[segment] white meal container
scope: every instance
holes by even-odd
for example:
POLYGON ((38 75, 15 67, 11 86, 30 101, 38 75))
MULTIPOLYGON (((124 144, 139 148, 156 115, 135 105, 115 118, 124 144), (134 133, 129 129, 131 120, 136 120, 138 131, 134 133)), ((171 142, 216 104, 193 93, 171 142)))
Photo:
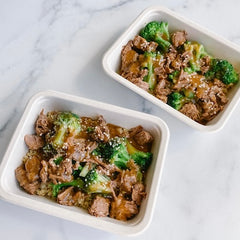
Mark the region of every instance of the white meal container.
POLYGON ((146 114, 95 101, 58 92, 46 91, 37 94, 30 100, 16 129, 0 166, 0 196, 4 199, 12 203, 65 219, 85 225, 119 234, 128 235, 135 235, 144 231, 150 223, 152 218, 153 213, 159 188, 160 179, 162 174, 163 165, 167 148, 169 136, 168 128, 162 120, 156 117, 146 114), (154 136, 154 141, 152 149, 153 155, 153 160, 148 170, 146 181, 146 187, 147 197, 143 201, 138 215, 131 220, 124 222, 109 218, 99 218, 89 215, 86 210, 76 207, 62 206, 53 201, 46 198, 35 195, 30 195, 20 188, 16 180, 14 171, 22 163, 22 158, 28 150, 24 142, 24 136, 34 132, 34 124, 38 115, 43 108, 45 112, 56 110, 57 111, 71 111, 82 116, 94 117, 98 115, 103 115, 107 122, 115 124, 126 128, 130 128, 140 124, 154 136))
POLYGON ((206 125, 199 124, 155 97, 127 80, 118 74, 120 63, 120 59, 122 47, 127 44, 127 42, 135 37, 146 24, 152 21, 165 21, 169 23, 169 31, 184 30, 188 33, 188 39, 197 41, 203 44, 208 53, 217 58, 222 58, 230 61, 240 73, 240 47, 193 22, 185 18, 166 8, 158 6, 159 7, 151 7, 142 12, 137 18, 117 40, 105 54, 103 58, 103 66, 107 74, 108 74, 117 81, 127 87, 134 91, 146 99, 165 110, 190 126, 201 131, 207 132, 220 130, 224 125, 230 116, 237 104, 240 98, 240 88, 239 90, 240 81, 229 93, 229 101, 222 112, 218 114, 215 118, 206 125))

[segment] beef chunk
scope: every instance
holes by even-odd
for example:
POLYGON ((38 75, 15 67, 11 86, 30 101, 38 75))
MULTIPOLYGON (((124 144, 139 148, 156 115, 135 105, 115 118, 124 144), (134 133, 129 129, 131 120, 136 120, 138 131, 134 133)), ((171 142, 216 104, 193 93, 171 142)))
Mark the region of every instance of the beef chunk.
POLYGON ((26 160, 25 165, 26 175, 29 181, 29 182, 33 182, 39 179, 40 165, 40 161, 37 156, 34 156, 30 157, 26 160))
POLYGON ((151 52, 155 52, 157 47, 158 47, 158 44, 155 42, 149 42, 145 40, 145 39, 138 35, 134 38, 133 42, 133 46, 145 52, 146 51, 151 52))
POLYGON ((91 133, 91 138, 96 141, 100 141, 107 142, 110 138, 110 132, 106 122, 104 118, 100 115, 97 119, 97 123, 92 134, 91 133))
POLYGON ((48 179, 48 163, 44 160, 41 161, 42 169, 40 171, 40 177, 43 183, 46 183, 48 179))
POLYGON ((50 124, 48 119, 46 115, 42 112, 44 111, 42 110, 35 124, 35 130, 37 135, 42 136, 42 135, 47 133, 48 132, 50 128, 50 124))
POLYGON ((190 118, 196 121, 199 120, 200 114, 200 113, 195 104, 191 103, 187 103, 180 109, 180 113, 181 112, 190 118))
POLYGON ((134 80, 133 78, 131 82, 135 84, 137 86, 146 91, 150 90, 149 89, 149 84, 147 82, 141 81, 143 80, 139 78, 135 78, 134 80))
POLYGON ((130 41, 123 47, 121 54, 121 71, 124 72, 128 72, 129 68, 130 65, 137 60, 138 56, 138 53, 132 49, 133 45, 133 43, 134 42, 130 41))
POLYGON ((209 70, 210 66, 210 62, 211 60, 209 56, 206 56, 200 59, 200 61, 201 70, 202 74, 204 74, 209 70))
POLYGON ((134 170, 131 170, 127 169, 122 172, 121 185, 121 189, 126 192, 131 193, 133 185, 137 182, 136 174, 134 170))
POLYGON ((34 150, 36 150, 44 146, 44 139, 43 141, 42 137, 35 135, 25 135, 24 140, 29 149, 34 150))
POLYGON ((109 215, 110 200, 106 198, 99 196, 95 196, 97 197, 93 200, 92 204, 88 210, 91 215, 98 217, 105 217, 109 215))
POLYGON ((135 135, 143 130, 143 127, 140 125, 139 125, 135 127, 130 129, 129 132, 129 136, 131 137, 135 136, 135 135))
POLYGON ((142 130, 142 131, 138 133, 134 136, 134 140, 135 140, 137 144, 141 145, 141 146, 151 142, 153 141, 153 139, 152 135, 148 132, 144 130, 142 130))
POLYGON ((69 187, 59 194, 58 194, 57 198, 57 202, 62 205, 72 206, 74 203, 73 197, 74 193, 74 187, 72 186, 70 187, 69 187))
POLYGON ((171 37, 172 43, 174 47, 178 47, 182 45, 186 42, 187 33, 184 31, 176 31, 178 32, 174 32, 171 37))
POLYGON ((189 74, 185 72, 184 71, 182 68, 177 81, 173 87, 174 90, 178 90, 178 91, 189 86, 191 84, 189 76, 189 74))
POLYGON ((133 201, 126 200, 122 195, 117 196, 111 204, 111 206, 110 217, 113 218, 120 220, 126 221, 134 216, 138 213, 138 208, 135 202, 133 201))
POLYGON ((73 179, 72 172, 72 160, 68 158, 67 158, 61 161, 62 162, 58 165, 56 165, 54 161, 57 158, 55 157, 51 159, 50 159, 48 163, 49 167, 48 171, 49 173, 49 179, 51 179, 55 185, 56 184, 59 182, 69 182, 73 179))
POLYGON ((168 87, 167 80, 165 79, 161 79, 156 86, 154 90, 154 93, 156 97, 166 103, 167 101, 167 97, 171 92, 170 88, 168 87))
POLYGON ((140 206, 142 199, 146 196, 145 189, 144 185, 141 183, 137 183, 133 186, 132 193, 132 200, 139 206, 140 206))
POLYGON ((17 180, 18 181, 20 186, 24 188, 27 192, 31 194, 35 194, 37 190, 39 187, 39 182, 37 181, 31 182, 28 180, 26 171, 23 164, 22 165, 18 167, 15 171, 15 173, 17 180))

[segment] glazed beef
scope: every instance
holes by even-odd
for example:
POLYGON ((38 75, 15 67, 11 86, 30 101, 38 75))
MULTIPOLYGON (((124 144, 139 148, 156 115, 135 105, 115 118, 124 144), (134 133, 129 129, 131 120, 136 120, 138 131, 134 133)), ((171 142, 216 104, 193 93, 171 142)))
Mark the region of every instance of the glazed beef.
POLYGON ((39 182, 37 181, 29 181, 29 178, 27 176, 27 172, 24 167, 24 165, 20 165, 15 171, 15 174, 16 178, 19 183, 20 186, 24 188, 27 192, 31 194, 35 194, 37 190, 39 187, 39 182))
POLYGON ((158 44, 155 42, 149 42, 145 40, 145 39, 138 35, 134 38, 133 42, 133 46, 140 50, 149 52, 153 52, 157 50, 158 44))
POLYGON ((74 193, 74 187, 72 186, 70 187, 69 187, 59 194, 58 194, 57 198, 57 202, 62 205, 65 205, 70 206, 74 205, 74 201, 73 197, 74 193))
POLYGON ((195 104, 191 103, 187 103, 180 109, 180 113, 181 112, 190 118, 194 120, 199 120, 200 114, 200 113, 195 104))
POLYGON ((122 195, 119 195, 119 196, 115 198, 113 202, 111 204, 110 217, 115 218, 115 219, 125 221, 131 218, 137 214, 138 213, 138 209, 137 204, 133 201, 126 200, 122 195))
POLYGON ((43 112, 43 110, 42 110, 35 124, 35 130, 37 135, 42 136, 42 135, 47 133, 48 132, 50 127, 50 123, 47 117, 43 112))
POLYGON ((91 138, 96 141, 100 141, 107 142, 109 140, 110 136, 110 132, 105 120, 103 117, 104 116, 99 116, 96 121, 97 123, 97 124, 94 129, 93 133, 91 134, 91 138))
POLYGON ((35 135, 31 135, 27 134, 29 135, 25 135, 24 140, 29 149, 34 150, 36 150, 44 146, 44 139, 43 141, 42 137, 35 135))
POLYGON ((142 200, 146 195, 145 188, 143 184, 141 183, 137 183, 133 186, 132 193, 132 199, 139 207, 141 204, 142 200))
POLYGON ((96 196, 96 197, 93 201, 88 211, 91 215, 98 217, 105 217, 109 215, 110 200, 106 198, 100 196, 96 196))
POLYGON ((186 31, 176 31, 178 32, 174 32, 171 37, 172 43, 174 47, 178 47, 182 45, 186 42, 187 38, 187 34, 186 31))

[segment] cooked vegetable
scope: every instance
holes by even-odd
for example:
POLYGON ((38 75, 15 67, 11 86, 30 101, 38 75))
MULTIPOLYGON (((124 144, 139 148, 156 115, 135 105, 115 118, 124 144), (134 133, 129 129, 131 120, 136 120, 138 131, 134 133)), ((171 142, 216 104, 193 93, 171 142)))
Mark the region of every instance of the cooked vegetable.
POLYGON ((110 184, 111 184, 111 179, 97 172, 96 169, 93 169, 89 171, 84 180, 85 182, 85 190, 89 193, 98 193, 107 194, 111 194, 112 192, 110 184))
POLYGON ((141 30, 140 35, 148 41, 154 41, 158 43, 160 48, 165 52, 167 52, 167 51, 170 46, 171 45, 169 41, 170 39, 168 29, 168 23, 166 22, 160 22, 154 21, 149 23, 141 30))
POLYGON ((168 98, 168 104, 174 108, 174 109, 179 110, 181 109, 183 105, 185 100, 183 95, 177 92, 174 92, 170 94, 168 98))
POLYGON ((227 60, 217 59, 212 59, 211 61, 210 70, 206 72, 205 76, 211 79, 216 78, 220 80, 227 85, 232 83, 233 84, 239 81, 239 76, 234 69, 231 63, 230 64, 227 60))
POLYGON ((154 73, 154 60, 156 60, 157 54, 158 53, 149 52, 145 52, 144 54, 145 60, 142 64, 142 68, 143 67, 148 69, 148 73, 147 76, 145 76, 143 80, 149 84, 149 89, 152 90, 155 88, 157 82, 156 75, 154 73))
POLYGON ((54 197, 57 197, 58 193, 59 192, 61 188, 65 187, 69 187, 72 186, 77 187, 81 189, 83 189, 84 185, 84 181, 82 179, 78 178, 79 179, 76 179, 70 182, 66 182, 58 184, 52 184, 52 193, 54 197))
MULTIPOLYGON (((200 59, 204 57, 205 56, 209 56, 209 55, 205 50, 203 45, 196 42, 192 42, 188 41, 188 42, 184 44, 184 47, 185 51, 189 51, 191 54, 191 58, 189 62, 192 72, 197 72, 201 70, 201 65, 200 59)), ((186 69, 186 71, 190 72, 190 69, 186 69)))
POLYGON ((54 123, 56 133, 55 134, 53 139, 52 144, 54 148, 58 148, 62 147, 63 144, 66 136, 72 134, 70 135, 75 135, 79 134, 81 130, 81 126, 79 117, 76 115, 69 112, 61 112, 54 123))
POLYGON ((114 164, 119 168, 122 169, 126 169, 127 165, 127 163, 130 157, 127 150, 126 145, 126 140, 124 139, 118 138, 113 138, 115 139, 111 139, 109 142, 105 143, 100 143, 98 147, 98 148, 93 151, 93 154, 97 155, 107 160, 109 163, 114 164))

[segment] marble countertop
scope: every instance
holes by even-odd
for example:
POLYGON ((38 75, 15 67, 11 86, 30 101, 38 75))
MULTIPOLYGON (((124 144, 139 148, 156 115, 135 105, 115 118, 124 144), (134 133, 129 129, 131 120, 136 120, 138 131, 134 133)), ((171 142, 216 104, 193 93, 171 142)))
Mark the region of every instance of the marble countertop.
MULTIPOLYGON (((153 114, 167 122, 171 133, 171 138, 167 155, 153 220, 148 230, 141 235, 131 239, 198 240, 210 240, 214 239, 223 240, 234 240, 240 238, 240 142, 239 105, 234 112, 224 129, 217 133, 208 134, 197 132, 113 80, 104 73, 101 63, 103 54, 116 39, 137 16, 145 8, 152 5, 163 5, 202 25, 236 43, 240 44, 240 29, 237 24, 239 17, 240 1, 234 0, 223 1, 211 0, 152 0, 148 1, 140 0, 105 0, 75 1, 53 0, 23 1, 12 0, 1 1, 0 16, 0 28, 2 32, 0 40, 0 159, 1 159, 28 100, 34 94, 42 90, 52 89, 90 98, 153 114)), ((40 213, 10 204, 0 199, 0 229, 1 239, 35 240, 40 239, 48 240, 63 239, 67 240, 92 239, 125 239, 125 238, 40 213)))

